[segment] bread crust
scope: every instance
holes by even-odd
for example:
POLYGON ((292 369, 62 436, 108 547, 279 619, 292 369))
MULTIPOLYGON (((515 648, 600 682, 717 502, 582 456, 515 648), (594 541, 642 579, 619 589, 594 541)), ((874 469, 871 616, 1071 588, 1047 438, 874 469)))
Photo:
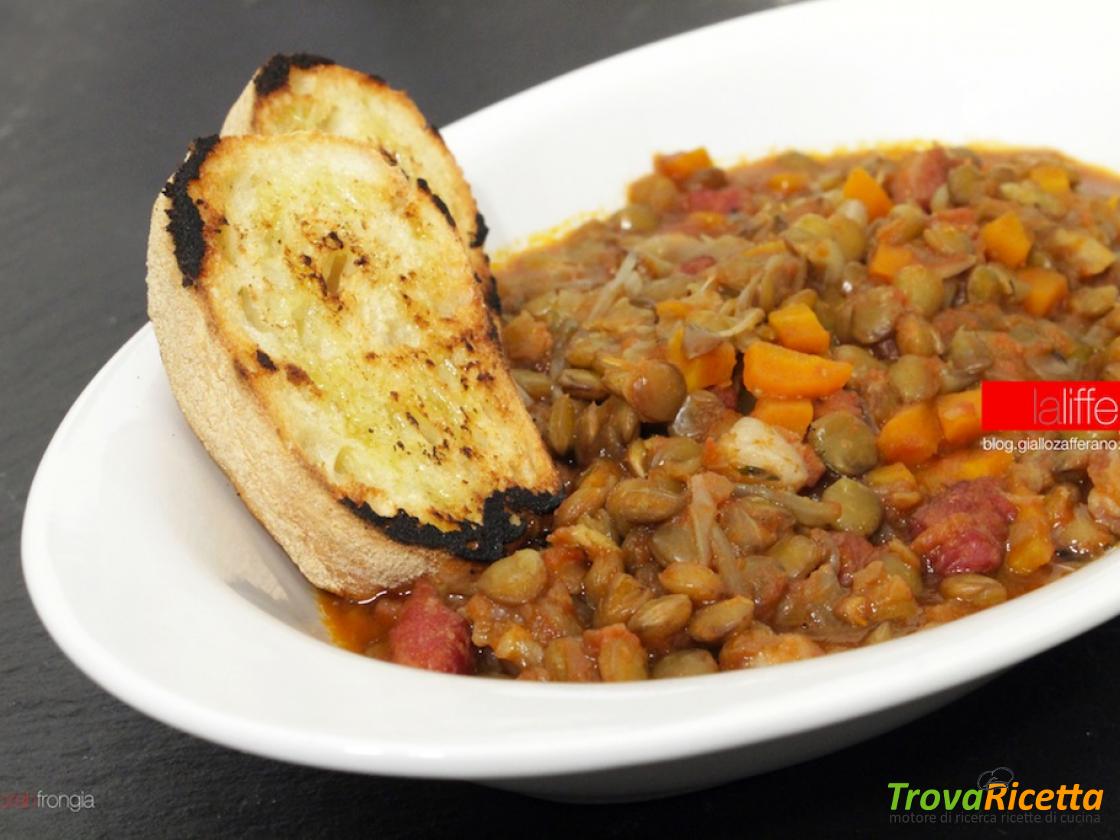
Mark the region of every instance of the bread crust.
MULTIPOLYGON (((225 341, 204 296, 195 285, 196 278, 184 275, 183 256, 175 251, 182 244, 169 222, 175 201, 162 193, 152 209, 148 254, 148 308, 170 384, 187 420, 216 463, 222 468, 251 512, 268 530, 305 575, 317 587, 355 599, 366 599, 385 589, 401 586, 452 558, 447 551, 418 544, 406 544, 385 535, 386 523, 358 509, 334 488, 283 437, 250 382, 249 375, 225 341)), ((201 254, 192 254, 203 271, 206 241, 203 237, 201 254)), ((557 489, 555 474, 542 482, 553 492, 557 489)))
POLYGON ((254 133, 253 122, 253 114, 257 96, 254 83, 254 79, 250 79, 249 83, 245 86, 227 113, 220 130, 220 136, 232 136, 250 134, 254 133))
POLYGON ((225 350, 206 307, 190 289, 185 290, 167 225, 170 200, 161 194, 152 211, 148 253, 148 310, 172 391, 193 431, 236 489, 243 502, 316 587, 359 600, 403 584, 435 568, 444 553, 394 542, 338 502, 311 469, 288 449, 258 399, 225 350))

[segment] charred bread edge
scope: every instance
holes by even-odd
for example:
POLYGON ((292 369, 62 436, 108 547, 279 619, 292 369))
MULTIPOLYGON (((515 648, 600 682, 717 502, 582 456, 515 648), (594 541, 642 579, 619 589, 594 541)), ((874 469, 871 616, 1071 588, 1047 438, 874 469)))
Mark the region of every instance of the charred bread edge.
MULTIPOLYGON (((481 523, 456 519, 457 529, 444 531, 404 511, 388 517, 377 514, 367 505, 344 497, 337 500, 362 520, 373 525, 396 543, 447 552, 470 560, 493 561, 503 556, 505 544, 520 538, 529 523, 517 515, 518 510, 544 514, 554 509, 563 499, 562 495, 519 487, 511 487, 493 492, 484 502, 481 523)), ((184 288, 192 288, 201 273, 206 251, 202 219, 188 192, 190 182, 197 179, 205 159, 221 140, 216 135, 195 140, 184 161, 163 190, 170 202, 166 212, 169 221, 165 228, 170 236, 184 288)), ((438 198, 428 190, 422 190, 447 217, 438 198)), ((328 491, 332 492, 315 470, 303 464, 328 491)), ((267 368, 271 362, 269 358, 261 364, 267 368)))
POLYGON ((361 517, 379 527, 391 538, 400 542, 444 550, 468 560, 492 561, 504 556, 504 546, 523 536, 528 524, 524 519, 514 522, 509 513, 526 510, 537 513, 549 513, 562 501, 563 496, 545 491, 537 493, 518 486, 493 492, 484 502, 483 523, 458 520, 458 530, 444 531, 430 524, 420 522, 417 518, 402 511, 391 517, 381 516, 372 511, 368 504, 358 504, 347 498, 342 499, 343 503, 361 517))
POLYGON ((332 59, 308 53, 278 54, 269 58, 260 68, 253 78, 253 85, 258 96, 264 97, 273 92, 283 88, 287 85, 290 72, 293 66, 302 69, 306 69, 316 66, 336 64, 332 59))

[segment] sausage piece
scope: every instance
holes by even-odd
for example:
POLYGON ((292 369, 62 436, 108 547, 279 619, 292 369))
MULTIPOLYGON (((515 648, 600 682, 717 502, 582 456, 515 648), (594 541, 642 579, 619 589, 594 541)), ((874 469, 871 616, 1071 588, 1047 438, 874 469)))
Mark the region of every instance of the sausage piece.
POLYGON ((986 478, 956 483, 946 488, 915 510, 911 520, 912 548, 923 557, 934 574, 942 576, 968 572, 987 573, 995 571, 1003 560, 1010 523, 1016 514, 1016 508, 1003 494, 994 479, 986 478))
POLYGON ((470 626, 466 619, 444 604, 432 583, 421 578, 416 584, 406 600, 398 622, 389 632, 390 658, 395 663, 446 673, 465 674, 473 671, 473 653, 470 640, 470 626))
POLYGON ((939 187, 946 182, 950 164, 949 158, 940 146, 911 155, 904 160, 890 181, 890 191, 892 199, 898 203, 913 201, 928 210, 932 197, 939 187))

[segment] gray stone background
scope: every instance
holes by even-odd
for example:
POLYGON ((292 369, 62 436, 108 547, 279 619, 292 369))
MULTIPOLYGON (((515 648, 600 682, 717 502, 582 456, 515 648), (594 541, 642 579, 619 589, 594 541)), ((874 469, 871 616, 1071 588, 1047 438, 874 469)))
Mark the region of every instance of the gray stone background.
MULTIPOLYGON (((966 787, 984 770, 1002 764, 1042 786, 1077 781, 1107 790, 1102 825, 1071 830, 1071 837, 1115 834, 1120 823, 1109 797, 1117 796, 1120 690, 1112 672, 1119 625, 1116 621, 1012 670, 961 701, 896 732, 818 761, 706 792, 654 803, 592 807, 555 805, 469 785, 365 777, 307 769, 238 754, 166 728, 131 710, 93 685, 62 656, 31 611, 19 567, 18 535, 27 488, 49 436, 81 388, 117 347, 145 322, 144 257, 148 215, 154 195, 191 137, 213 131, 256 64, 275 51, 312 51, 382 75, 409 91, 438 125, 590 61, 681 31, 772 5, 762 0, 480 0, 476 2, 296 2, 292 0, 158 2, 5 0, 0 6, 0 537, 0 795, 31 791, 93 793, 96 808, 78 813, 0 808, 0 837, 376 836, 565 836, 864 837, 889 835, 887 781, 904 780, 926 787, 966 787)), ((1036 833, 1020 826, 952 831, 1017 837, 1036 833)))

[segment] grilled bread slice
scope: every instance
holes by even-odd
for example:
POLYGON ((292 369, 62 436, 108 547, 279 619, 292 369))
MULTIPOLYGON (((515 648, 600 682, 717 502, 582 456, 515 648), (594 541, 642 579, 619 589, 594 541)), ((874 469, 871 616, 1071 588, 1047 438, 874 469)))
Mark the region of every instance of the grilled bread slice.
POLYGON ((483 245, 488 231, 460 167, 438 133, 407 94, 388 85, 383 79, 335 64, 330 59, 304 54, 285 55, 277 54, 260 67, 232 107, 222 127, 221 135, 278 134, 307 130, 329 133, 371 142, 389 151, 412 177, 436 195, 448 211, 451 220, 464 244, 470 249, 474 270, 483 279, 489 305, 496 307, 498 302, 483 245))
POLYGON ((158 199, 152 214, 148 258, 149 313, 173 391, 193 429, 251 509, 313 584, 358 599, 409 581, 444 558, 495 559, 524 529, 530 515, 558 503, 558 473, 513 385, 467 252, 432 195, 416 187, 389 155, 366 143, 320 133, 199 139, 158 199))

